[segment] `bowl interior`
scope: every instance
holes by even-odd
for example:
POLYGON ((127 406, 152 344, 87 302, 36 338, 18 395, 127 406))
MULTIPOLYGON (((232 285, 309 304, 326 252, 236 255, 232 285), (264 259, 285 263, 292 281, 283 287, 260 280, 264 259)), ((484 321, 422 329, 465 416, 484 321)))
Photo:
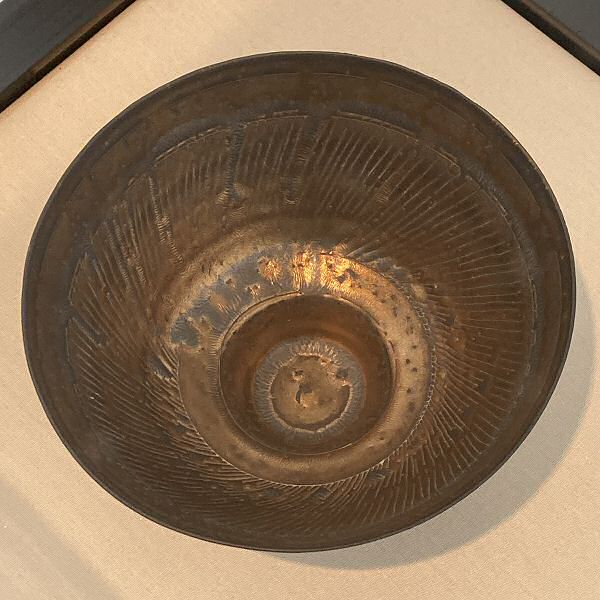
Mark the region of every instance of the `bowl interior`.
POLYGON ((94 138, 58 185, 35 233, 26 274, 24 298, 25 338, 32 374, 51 420, 74 455, 99 482, 133 508, 169 526, 200 537, 237 545, 285 550, 319 549, 356 543, 406 528, 442 510, 477 486, 502 463, 526 434, 547 401, 564 360, 573 318, 572 258, 564 224, 549 188, 525 152, 495 120, 453 90, 399 66, 350 56, 323 54, 281 54, 243 59, 194 73, 158 90, 126 111, 94 138))

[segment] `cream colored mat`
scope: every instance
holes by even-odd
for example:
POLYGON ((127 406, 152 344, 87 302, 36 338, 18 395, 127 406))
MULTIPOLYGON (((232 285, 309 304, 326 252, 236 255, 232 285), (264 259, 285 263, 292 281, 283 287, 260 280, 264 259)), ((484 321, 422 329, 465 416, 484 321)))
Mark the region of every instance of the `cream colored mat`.
POLYGON ((335 600, 399 598, 459 600, 596 599, 600 597, 600 369, 596 349, 600 331, 600 143, 600 78, 497 0, 376 0, 369 2, 322 0, 139 0, 0 116, 0 598, 8 600, 103 600, 270 599, 305 598, 335 600), (130 103, 159 85, 198 67, 242 55, 283 49, 322 49, 353 52, 399 62, 453 85, 500 119, 517 137, 541 167, 559 199, 573 239, 578 269, 578 312, 571 354, 551 403, 529 438, 498 474, 467 499, 435 519, 407 533, 366 546, 323 554, 286 556, 223 547, 185 537, 146 520, 119 503, 87 476, 63 447, 43 413, 26 368, 20 332, 20 291, 25 252, 38 215, 61 174, 91 136, 130 103))

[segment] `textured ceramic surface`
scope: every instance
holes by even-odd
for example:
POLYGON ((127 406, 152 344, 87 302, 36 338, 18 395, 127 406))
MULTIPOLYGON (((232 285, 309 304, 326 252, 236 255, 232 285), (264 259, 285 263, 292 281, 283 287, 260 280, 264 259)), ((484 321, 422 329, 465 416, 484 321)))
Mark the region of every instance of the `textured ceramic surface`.
POLYGON ((316 550, 358 543, 408 528, 450 506, 488 477, 513 451, 544 408, 564 362, 574 315, 574 271, 568 236, 551 190, 522 148, 492 117, 450 88, 399 66, 346 55, 302 53, 251 57, 200 70, 159 89, 125 111, 98 134, 80 154, 57 187, 34 234, 25 276, 23 329, 31 372, 49 417, 66 445, 91 475, 123 502, 160 523, 199 537, 235 545, 278 550, 316 550))

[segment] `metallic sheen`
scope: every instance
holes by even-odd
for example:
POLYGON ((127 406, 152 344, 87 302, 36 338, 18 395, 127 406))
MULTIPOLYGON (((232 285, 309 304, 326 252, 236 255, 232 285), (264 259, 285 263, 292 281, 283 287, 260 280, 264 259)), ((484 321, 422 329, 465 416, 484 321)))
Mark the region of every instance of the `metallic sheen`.
POLYGON ((438 513, 471 491, 499 467, 526 435, 548 400, 565 359, 574 315, 574 267, 567 232, 554 197, 536 166, 499 122, 452 89, 397 65, 346 55, 319 53, 284 53, 241 59, 194 72, 146 96, 105 127, 79 155, 56 188, 35 231, 26 268, 23 307, 25 344, 32 375, 50 420, 75 457, 93 477, 124 503, 162 524, 201 538, 247 547, 292 551, 324 549, 359 543, 405 529, 438 513))

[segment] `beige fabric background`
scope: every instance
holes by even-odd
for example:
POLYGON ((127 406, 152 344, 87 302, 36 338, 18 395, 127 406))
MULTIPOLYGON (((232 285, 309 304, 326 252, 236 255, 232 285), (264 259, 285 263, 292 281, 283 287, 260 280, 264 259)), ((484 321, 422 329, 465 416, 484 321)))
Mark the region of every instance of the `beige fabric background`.
POLYGON ((497 0, 290 1, 280 0, 139 0, 0 116, 0 598, 8 600, 233 599, 337 598, 500 599, 600 599, 600 368, 596 351, 600 329, 597 296, 600 288, 600 78, 497 0), (61 174, 90 137, 131 102, 167 81, 201 66, 242 55, 283 49, 322 49, 353 52, 399 62, 451 84, 490 111, 516 135, 544 172, 559 199, 573 239, 578 271, 578 306, 575 332, 566 368, 548 408, 530 436, 500 472, 459 505, 418 528, 386 540, 351 549, 311 555, 281 555, 228 548, 192 539, 150 522, 119 503, 88 477, 63 447, 43 413, 27 371, 20 332, 20 291, 25 252, 38 215, 61 174))

